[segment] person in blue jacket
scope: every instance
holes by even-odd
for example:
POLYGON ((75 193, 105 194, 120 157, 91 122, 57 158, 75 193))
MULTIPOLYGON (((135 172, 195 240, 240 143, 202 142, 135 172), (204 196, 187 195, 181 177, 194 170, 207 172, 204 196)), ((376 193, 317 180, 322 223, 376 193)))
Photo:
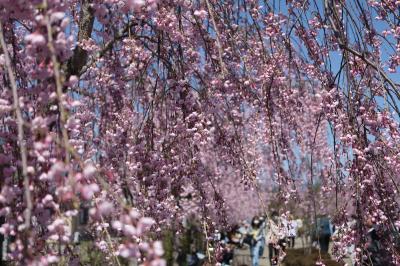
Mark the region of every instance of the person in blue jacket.
POLYGON ((329 217, 325 215, 317 219, 318 235, 318 239, 320 247, 321 252, 324 253, 328 253, 330 240, 333 233, 333 227, 331 221, 329 217))
POLYGON ((262 250, 265 244, 265 239, 264 224, 260 218, 259 216, 255 216, 252 221, 250 234, 251 238, 250 248, 252 261, 252 266, 259 266, 260 254, 264 253, 263 252, 262 250))

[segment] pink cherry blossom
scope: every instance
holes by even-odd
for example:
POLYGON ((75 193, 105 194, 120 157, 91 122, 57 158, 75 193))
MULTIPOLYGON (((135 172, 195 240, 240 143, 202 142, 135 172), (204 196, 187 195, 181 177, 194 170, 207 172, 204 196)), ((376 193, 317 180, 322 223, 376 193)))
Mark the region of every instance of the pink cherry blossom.
POLYGON ((223 1, 217 0, 195 1, 123 0, 89 1, 50 1, 2 0, 0 4, 0 122, 0 214, 4 221, 0 226, 0 232, 8 237, 8 259, 19 265, 48 265, 60 262, 78 265, 81 261, 79 245, 73 241, 82 229, 91 235, 93 247, 104 255, 106 265, 119 265, 120 256, 132 261, 137 260, 144 265, 165 265, 161 242, 163 232, 174 230, 177 241, 190 220, 200 221, 202 233, 210 236, 214 229, 226 229, 242 220, 274 209, 283 215, 294 214, 312 222, 320 214, 330 214, 337 230, 332 251, 336 259, 342 260, 348 247, 354 246, 358 262, 368 257, 366 236, 371 222, 380 230, 383 256, 394 265, 399 265, 398 238, 393 229, 400 222, 399 201, 400 152, 399 105, 400 28, 398 21, 399 1, 334 1, 324 4, 319 1, 223 1), (79 218, 86 217, 85 224, 77 226, 79 218))

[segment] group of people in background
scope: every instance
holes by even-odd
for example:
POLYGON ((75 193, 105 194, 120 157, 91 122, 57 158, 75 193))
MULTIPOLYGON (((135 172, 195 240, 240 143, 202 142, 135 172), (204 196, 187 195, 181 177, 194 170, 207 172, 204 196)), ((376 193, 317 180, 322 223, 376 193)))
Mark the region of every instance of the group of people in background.
MULTIPOLYGON (((261 257, 265 257, 264 253, 268 252, 269 261, 271 266, 280 264, 286 255, 287 248, 295 248, 296 239, 301 229, 307 239, 311 240, 310 244, 319 249, 320 253, 328 253, 331 239, 336 234, 341 233, 336 231, 328 215, 319 215, 312 224, 304 225, 302 219, 295 219, 290 215, 280 215, 276 212, 272 212, 268 218, 266 215, 255 216, 250 222, 244 221, 237 225, 233 226, 228 233, 219 232, 215 239, 219 244, 219 248, 216 253, 218 262, 223 266, 231 265, 234 266, 259 266, 261 257), (246 257, 236 251, 246 248, 250 249, 251 259, 251 263, 247 253, 246 257)), ((348 265, 367 265, 371 264, 378 266, 394 265, 387 259, 391 257, 387 253, 382 237, 388 234, 396 234, 397 244, 400 248, 400 231, 397 227, 393 230, 389 230, 374 223, 372 217, 367 217, 364 224, 368 231, 365 236, 365 244, 361 260, 356 261, 356 249, 354 245, 347 248, 347 257, 352 261, 348 265)), ((350 227, 354 229, 361 224, 356 224, 356 217, 350 223, 350 227)))
POLYGON ((278 265, 279 261, 282 261, 285 255, 286 248, 294 248, 297 235, 297 231, 302 222, 293 218, 293 216, 283 217, 285 216, 279 216, 277 212, 272 212, 269 220, 265 215, 253 217, 250 224, 246 221, 244 221, 238 225, 234 226, 231 231, 226 234, 220 232, 217 237, 219 240, 221 247, 218 258, 221 265, 232 265, 234 258, 234 250, 247 245, 250 249, 252 266, 259 266, 260 257, 263 257, 266 247, 268 248, 270 265, 278 265))

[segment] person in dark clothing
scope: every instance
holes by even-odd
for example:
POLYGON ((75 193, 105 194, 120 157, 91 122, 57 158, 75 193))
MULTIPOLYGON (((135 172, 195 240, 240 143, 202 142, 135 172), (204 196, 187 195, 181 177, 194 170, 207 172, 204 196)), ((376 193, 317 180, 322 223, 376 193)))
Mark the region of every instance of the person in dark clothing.
POLYGON ((228 246, 226 250, 226 252, 224 252, 222 260, 222 265, 230 265, 233 259, 234 253, 233 255, 233 250, 228 246))
POLYGON ((329 244, 331 236, 326 234, 322 235, 321 235, 319 239, 320 247, 322 253, 328 253, 329 249, 329 244))
POLYGON ((264 240, 261 244, 261 246, 259 250, 259 257, 261 258, 263 256, 265 248, 266 241, 265 240, 265 232, 266 224, 266 220, 264 216, 261 216, 260 218, 261 226, 263 229, 263 236, 264 240))
POLYGON ((329 248, 329 244, 331 237, 332 233, 332 225, 330 220, 328 216, 325 216, 318 218, 317 222, 318 234, 318 240, 320 247, 321 252, 324 253, 328 253, 329 248))
POLYGON ((188 262, 188 266, 199 266, 200 264, 200 260, 197 256, 195 252, 192 252, 189 256, 188 262))
POLYGON ((394 266, 390 259, 390 256, 385 249, 382 244, 381 237, 379 233, 379 227, 373 223, 372 218, 367 218, 366 225, 368 229, 366 236, 366 250, 365 248, 366 253, 362 265, 385 266, 394 266))
POLYGON ((192 244, 190 254, 188 254, 188 258, 187 265, 190 266, 201 266, 203 263, 204 255, 198 252, 197 251, 195 246, 193 245, 192 244))
POLYGON ((217 261, 221 263, 221 265, 231 265, 234 255, 234 248, 241 245, 240 244, 241 239, 239 236, 237 232, 237 227, 235 226, 226 234, 222 234, 222 236, 220 241, 220 245, 217 256, 217 261))

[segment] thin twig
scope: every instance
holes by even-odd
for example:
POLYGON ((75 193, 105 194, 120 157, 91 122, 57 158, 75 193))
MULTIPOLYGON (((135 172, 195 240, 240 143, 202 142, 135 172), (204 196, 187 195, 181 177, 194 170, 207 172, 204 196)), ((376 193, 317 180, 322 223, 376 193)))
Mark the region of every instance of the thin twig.
POLYGON ((223 77, 227 74, 227 70, 225 65, 223 61, 222 55, 223 55, 222 47, 220 39, 220 36, 218 28, 216 24, 214 13, 209 2, 209 0, 205 0, 206 2, 207 8, 211 18, 216 35, 216 40, 217 42, 219 59, 223 77))
MULTIPOLYGON (((56 85, 56 93, 58 102, 58 106, 60 115, 60 125, 65 153, 65 157, 64 159, 67 166, 70 160, 69 157, 69 143, 68 134, 67 130, 65 126, 67 122, 67 114, 63 104, 63 93, 62 82, 61 78, 60 65, 57 59, 56 52, 53 42, 52 29, 51 25, 50 20, 47 13, 45 17, 47 29, 48 47, 50 51, 52 64, 53 64, 54 77, 56 85)), ((47 0, 43 0, 43 4, 46 10, 47 8, 47 0)))

